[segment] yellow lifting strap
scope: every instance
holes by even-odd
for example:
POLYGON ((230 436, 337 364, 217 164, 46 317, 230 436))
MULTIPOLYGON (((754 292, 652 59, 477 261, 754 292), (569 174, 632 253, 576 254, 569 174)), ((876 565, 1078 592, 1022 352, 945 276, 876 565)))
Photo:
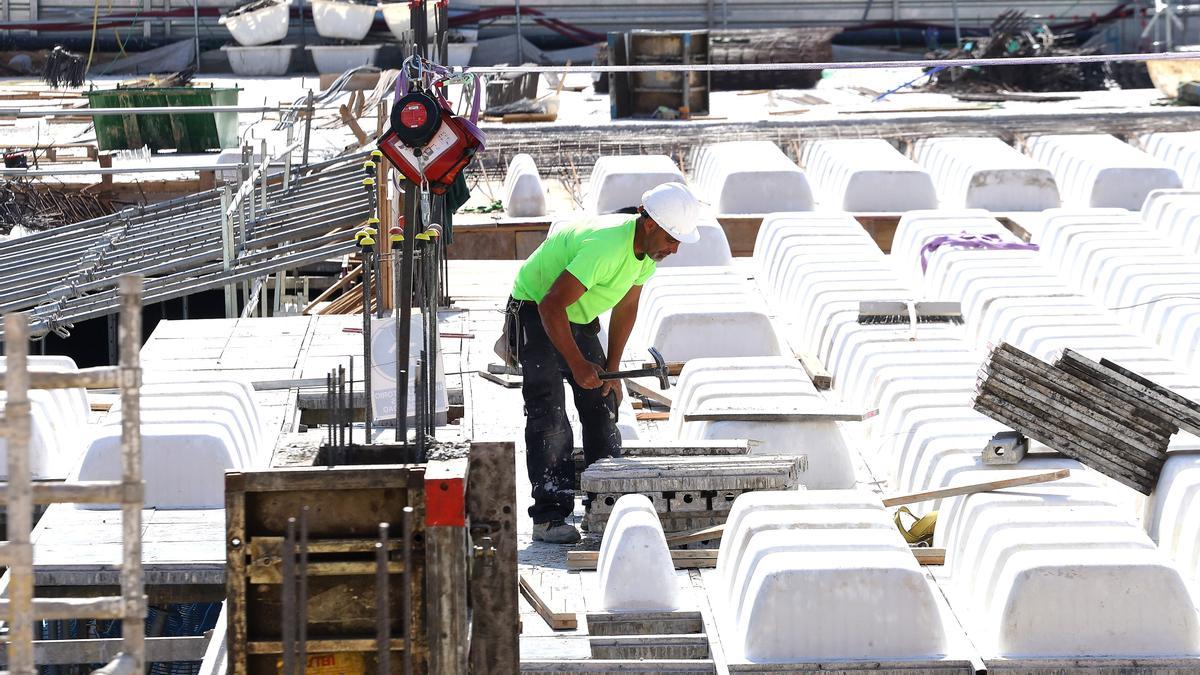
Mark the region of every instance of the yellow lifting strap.
POLYGON ((919 518, 905 506, 901 506, 894 515, 894 522, 907 543, 928 545, 932 544, 938 512, 934 511, 919 518), (907 529, 903 523, 902 515, 906 515, 913 520, 911 524, 907 529))

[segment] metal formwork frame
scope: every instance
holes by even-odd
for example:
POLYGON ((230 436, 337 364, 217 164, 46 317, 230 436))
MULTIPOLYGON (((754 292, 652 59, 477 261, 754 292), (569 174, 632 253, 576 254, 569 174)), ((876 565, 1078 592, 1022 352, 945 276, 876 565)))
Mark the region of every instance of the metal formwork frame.
POLYGON ((144 496, 140 427, 140 409, 141 277, 124 275, 119 281, 119 362, 117 366, 86 369, 75 372, 31 373, 28 368, 29 346, 29 318, 23 314, 4 315, 6 368, 3 380, 6 396, 3 431, 7 439, 8 482, 0 490, 8 510, 8 541, 0 543, 0 558, 9 570, 8 598, 0 602, 0 613, 8 623, 8 672, 14 675, 35 675, 33 628, 36 619, 120 619, 122 623, 122 652, 104 670, 109 673, 140 673, 144 671, 146 600, 143 587, 141 531, 144 496), (122 480, 33 484, 30 466, 31 416, 29 390, 76 387, 118 387, 121 399, 122 455, 122 480), (121 505, 122 531, 121 596, 76 599, 34 599, 33 544, 31 540, 34 503, 96 503, 121 505))

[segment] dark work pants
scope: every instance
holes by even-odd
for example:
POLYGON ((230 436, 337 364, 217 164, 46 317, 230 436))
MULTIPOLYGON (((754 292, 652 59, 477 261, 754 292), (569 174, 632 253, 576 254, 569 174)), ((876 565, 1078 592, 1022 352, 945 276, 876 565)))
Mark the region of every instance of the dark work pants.
MULTIPOLYGON (((600 393, 600 389, 584 389, 577 386, 564 359, 551 342, 543 326, 535 302, 521 302, 516 314, 516 329, 510 333, 517 344, 522 373, 522 391, 527 419, 525 434, 528 470, 534 503, 529 512, 535 524, 567 518, 574 510, 575 467, 573 459, 573 438, 565 408, 564 379, 571 385, 575 406, 581 421, 585 464, 589 465, 600 458, 621 456, 621 438, 615 423, 615 411, 600 393)), ((571 324, 572 334, 585 359, 602 366, 607 362, 597 334, 598 324, 589 325, 571 324)))

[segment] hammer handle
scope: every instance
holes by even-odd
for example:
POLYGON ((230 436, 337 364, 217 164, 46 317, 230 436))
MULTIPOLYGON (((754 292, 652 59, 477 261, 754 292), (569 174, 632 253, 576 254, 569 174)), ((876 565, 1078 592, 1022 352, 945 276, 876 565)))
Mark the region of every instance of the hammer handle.
POLYGON ((636 370, 620 371, 608 373, 601 373, 598 377, 602 380, 607 380, 633 378, 646 377, 658 377, 658 369, 652 368, 645 368, 636 370))

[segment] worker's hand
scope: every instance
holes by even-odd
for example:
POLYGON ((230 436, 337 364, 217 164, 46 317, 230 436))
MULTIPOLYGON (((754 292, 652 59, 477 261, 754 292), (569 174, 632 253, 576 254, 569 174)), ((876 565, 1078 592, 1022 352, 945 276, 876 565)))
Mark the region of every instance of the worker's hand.
POLYGON ((595 389, 601 387, 604 382, 598 377, 602 370, 600 367, 592 363, 586 361, 571 367, 573 379, 578 386, 585 389, 595 389))
POLYGON ((616 407, 619 407, 623 399, 623 393, 622 380, 603 380, 601 388, 601 395, 606 398, 611 394, 615 397, 615 401, 616 407))

